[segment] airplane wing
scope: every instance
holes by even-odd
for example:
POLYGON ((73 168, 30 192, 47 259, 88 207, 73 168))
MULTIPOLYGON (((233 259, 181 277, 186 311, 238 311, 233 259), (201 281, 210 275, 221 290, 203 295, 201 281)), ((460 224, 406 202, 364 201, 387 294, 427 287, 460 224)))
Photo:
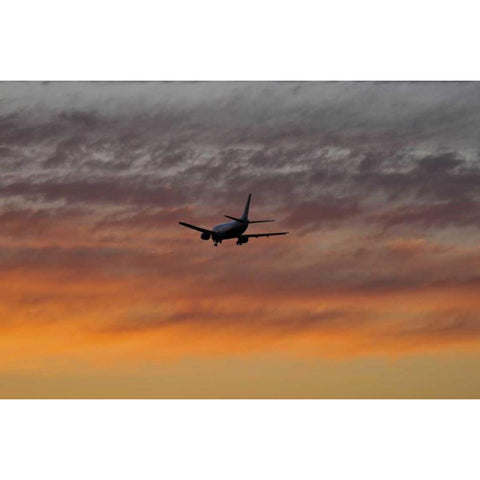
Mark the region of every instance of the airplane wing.
POLYGON ((214 233, 210 230, 199 227, 183 222, 177 222, 181 225, 198 231, 204 233, 212 234, 214 233))
POLYGON ((272 232, 274 233, 270 233, 250 234, 242 234, 241 237, 253 238, 266 237, 281 235, 285 235, 289 233, 290 232, 272 232))

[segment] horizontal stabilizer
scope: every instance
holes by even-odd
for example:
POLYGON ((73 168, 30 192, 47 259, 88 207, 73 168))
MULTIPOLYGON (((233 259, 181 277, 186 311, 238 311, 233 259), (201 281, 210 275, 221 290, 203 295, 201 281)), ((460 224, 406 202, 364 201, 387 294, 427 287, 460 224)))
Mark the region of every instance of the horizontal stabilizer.
POLYGON ((239 222, 242 223, 249 223, 247 224, 254 223, 259 223, 272 222, 275 220, 262 220, 258 221, 244 220, 240 218, 232 217, 234 216, 225 215, 225 217, 239 222))
POLYGON ((247 221, 240 218, 233 217, 228 215, 225 215, 225 217, 242 223, 249 223, 247 219, 247 221))

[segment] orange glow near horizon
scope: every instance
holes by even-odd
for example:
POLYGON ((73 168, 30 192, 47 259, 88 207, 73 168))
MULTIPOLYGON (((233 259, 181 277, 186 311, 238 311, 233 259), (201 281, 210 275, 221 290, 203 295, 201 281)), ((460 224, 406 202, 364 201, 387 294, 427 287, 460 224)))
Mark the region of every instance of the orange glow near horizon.
MULTIPOLYGON (((21 378, 29 372, 60 376, 81 366, 92 374, 106 370, 116 375, 124 375, 136 368, 149 370, 156 366, 173 366, 188 360, 198 362, 223 362, 227 359, 243 359, 248 370, 251 360, 263 355, 273 356, 282 365, 319 361, 346 362, 353 367, 366 359, 391 360, 424 356, 478 355, 480 344, 469 323, 479 310, 480 302, 476 285, 434 285, 411 288, 364 289, 360 287, 298 286, 285 287, 275 281, 275 274, 261 278, 261 289, 254 272, 264 261, 273 261, 277 249, 292 249, 296 254, 283 262, 282 269, 301 269, 309 249, 317 248, 313 237, 290 238, 282 243, 253 243, 242 250, 226 244, 216 250, 179 230, 163 229, 164 240, 160 247, 149 246, 154 230, 130 243, 131 235, 119 243, 116 237, 98 240, 91 234, 91 244, 83 245, 84 238, 64 235, 61 243, 54 237, 48 247, 25 240, 25 248, 38 252, 28 258, 22 258, 0 274, 0 314, 3 320, 0 342, 0 376, 15 373, 21 378), (260 262, 258 267, 244 269, 244 257, 260 262), (197 258, 184 256, 185 248, 193 249, 197 258), (239 277, 229 274, 230 269, 239 270, 239 277), (98 249, 113 253, 98 256, 98 249), (224 280, 215 278, 220 272, 224 280)), ((457 255, 448 248, 430 247, 424 238, 407 241, 400 238, 385 242, 385 251, 400 256, 399 272, 407 261, 431 250, 435 255, 457 255)), ((136 390, 119 393, 118 385, 100 394, 94 382, 75 396, 137 396, 136 390)), ((205 392, 198 387, 191 396, 229 396, 223 387, 205 392)), ((268 389, 259 396, 312 395, 308 390, 281 394, 268 389)), ((7 382, 3 387, 5 396, 13 396, 22 390, 7 382)), ((42 395, 57 395, 60 387, 51 385, 42 395)), ((475 252, 463 249, 460 254, 476 262, 475 252)), ((147 394, 162 397, 162 387, 147 394)), ((350 396, 349 390, 340 390, 338 395, 350 396)), ((180 384, 177 391, 188 397, 180 384)), ((327 267, 331 258, 326 254, 327 267)))

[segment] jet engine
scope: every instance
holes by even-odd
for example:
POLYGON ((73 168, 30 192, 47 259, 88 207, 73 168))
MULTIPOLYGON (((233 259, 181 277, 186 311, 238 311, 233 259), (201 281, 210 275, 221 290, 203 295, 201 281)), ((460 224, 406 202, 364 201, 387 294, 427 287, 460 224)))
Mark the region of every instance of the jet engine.
POLYGON ((237 241, 237 245, 241 245, 247 243, 248 243, 249 238, 244 236, 240 236, 237 241))
POLYGON ((200 237, 203 240, 209 240, 210 238, 210 234, 206 232, 203 232, 200 237))

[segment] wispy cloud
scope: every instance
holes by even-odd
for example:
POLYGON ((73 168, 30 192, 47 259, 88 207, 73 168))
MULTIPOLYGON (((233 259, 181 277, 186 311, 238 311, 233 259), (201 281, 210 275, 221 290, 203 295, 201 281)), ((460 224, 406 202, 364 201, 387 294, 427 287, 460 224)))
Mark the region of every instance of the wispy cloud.
POLYGON ((173 355, 276 349, 299 354, 306 349, 324 356, 330 341, 339 352, 388 352, 394 348, 443 348, 451 342, 475 343, 477 301, 472 293, 479 285, 480 195, 480 85, 474 83, 197 83, 48 83, 5 83, 0 85, 0 245, 0 280, 5 287, 3 297, 5 328, 37 329, 37 324, 61 326, 72 350, 81 345, 123 344, 125 336, 151 336, 173 355), (253 192, 252 218, 277 218, 277 224, 250 227, 289 229, 292 234, 280 240, 253 240, 241 248, 226 244, 215 250, 194 233, 180 229, 178 219, 210 227, 227 214, 239 214, 247 193, 253 192), (184 349, 169 344, 180 335, 190 338, 184 349), (434 301, 444 294, 450 300, 434 301))

